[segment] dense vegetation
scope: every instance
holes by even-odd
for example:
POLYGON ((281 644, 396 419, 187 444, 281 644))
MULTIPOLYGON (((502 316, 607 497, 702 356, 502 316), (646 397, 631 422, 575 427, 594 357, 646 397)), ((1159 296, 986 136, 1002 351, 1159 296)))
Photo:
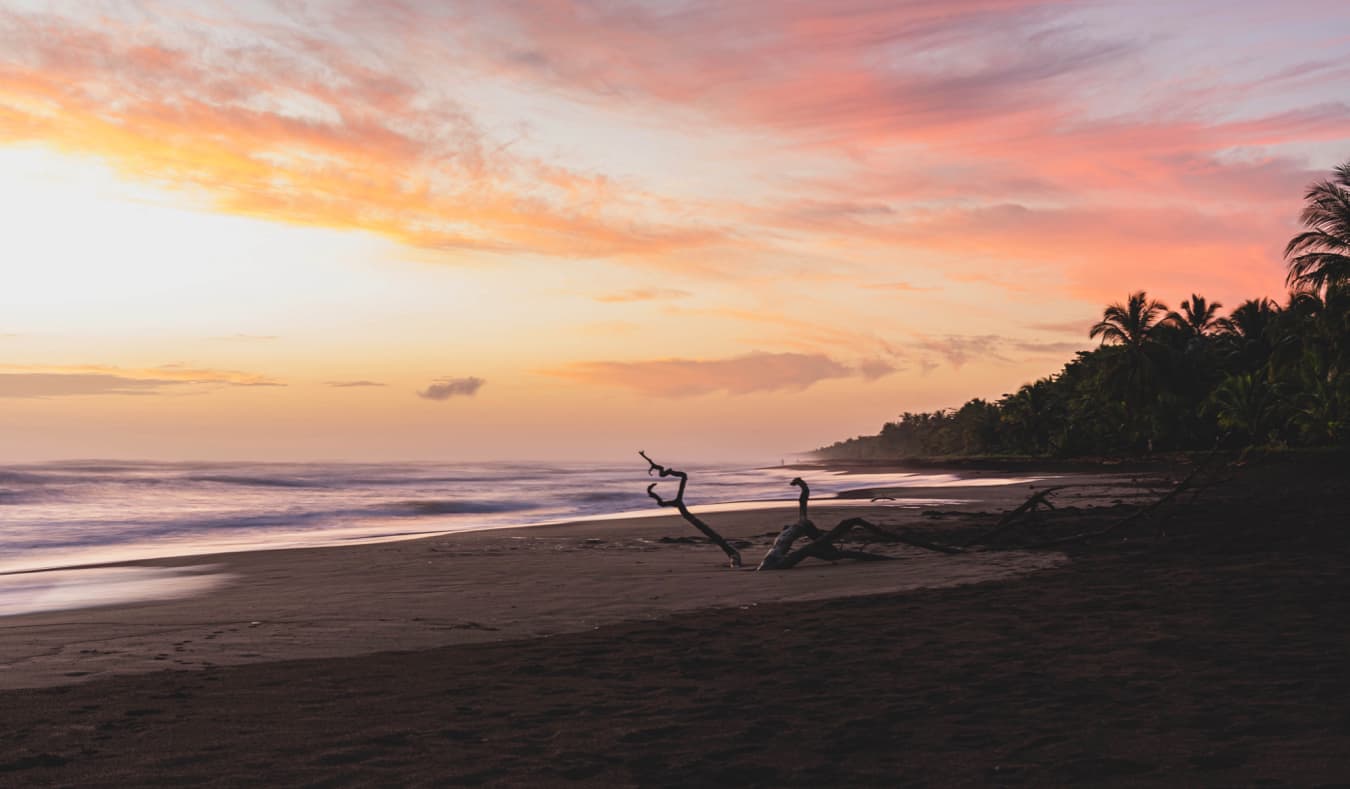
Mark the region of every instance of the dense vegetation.
POLYGON ((1306 229, 1287 245, 1289 295, 1283 303, 1263 298, 1247 300, 1221 316, 1222 305, 1193 294, 1174 312, 1142 291, 1106 308, 1089 336, 1102 339, 1101 347, 1080 353, 1057 374, 1028 384, 994 402, 975 398, 959 408, 929 413, 905 413, 876 434, 842 441, 817 452, 831 458, 881 458, 984 454, 1052 456, 1112 455, 1229 446, 1321 446, 1350 444, 1350 232, 1350 164, 1338 166, 1332 178, 1309 187, 1301 219, 1306 229))

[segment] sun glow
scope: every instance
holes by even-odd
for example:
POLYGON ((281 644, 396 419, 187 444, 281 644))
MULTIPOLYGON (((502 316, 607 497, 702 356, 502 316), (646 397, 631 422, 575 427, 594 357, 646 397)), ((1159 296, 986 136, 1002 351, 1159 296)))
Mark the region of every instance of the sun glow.
MULTIPOLYGON (((1 457, 150 454, 160 457, 559 457, 619 453, 657 440, 708 456, 778 455, 874 429, 903 410, 930 410, 1016 390, 1092 344, 1084 331, 1104 304, 1140 288, 1174 304, 1196 289, 1222 303, 1283 292, 1281 254, 1307 183, 1342 158, 1350 114, 1342 93, 1345 41, 1307 34, 1313 15, 1282 9, 1278 30, 1258 3, 1233 3, 1219 22, 1188 11, 1155 15, 1115 1, 1088 8, 1026 0, 932 8, 923 4, 728 4, 692 0, 674 14, 647 3, 616 3, 603 14, 581 0, 544 4, 406 4, 398 14, 379 4, 138 4, 22 0, 0 8, 0 399, 1 457), (1192 45, 1228 33, 1258 44, 1234 69, 1227 49, 1192 45)), ((1337 28, 1323 8, 1315 29, 1337 28)))

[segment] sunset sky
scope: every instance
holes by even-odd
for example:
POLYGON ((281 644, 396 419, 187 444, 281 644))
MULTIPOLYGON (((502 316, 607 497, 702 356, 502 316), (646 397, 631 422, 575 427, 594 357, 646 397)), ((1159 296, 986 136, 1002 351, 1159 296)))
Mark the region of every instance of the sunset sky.
POLYGON ((1140 288, 1174 306, 1193 291, 1225 303, 1283 292, 1282 247, 1294 231, 1304 187, 1350 156, 1350 4, 1342 0, 1201 2, 976 0, 395 2, 0 0, 0 461, 101 457, 168 459, 634 459, 638 448, 671 460, 771 460, 877 428, 900 413, 995 397, 1057 370, 1080 348, 1102 306, 1140 288))

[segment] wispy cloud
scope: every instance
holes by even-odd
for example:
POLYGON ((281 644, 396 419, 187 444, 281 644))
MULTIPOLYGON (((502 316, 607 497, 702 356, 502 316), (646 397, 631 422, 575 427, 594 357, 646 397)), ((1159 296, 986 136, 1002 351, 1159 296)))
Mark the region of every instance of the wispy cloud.
MULTIPOLYGON (((914 342, 916 348, 924 352, 941 356, 957 371, 971 362, 994 362, 1004 364, 1014 362, 1013 354, 1023 357, 1062 356, 1091 347, 1092 343, 1086 340, 1080 341, 1036 341, 998 335, 952 335, 938 336, 918 336, 914 342)), ((934 368, 934 363, 920 361, 921 368, 926 372, 934 368)))
POLYGON ((1043 342, 1019 340, 1009 340, 1007 344, 1011 349, 1034 355, 1050 355, 1059 357, 1092 347, 1093 342, 1087 339, 1085 334, 1083 341, 1055 342, 1043 342))
POLYGON ((1080 335, 1086 337, 1090 328, 1094 321, 1090 319, 1082 319, 1080 320, 1037 322, 1025 324, 1026 328, 1039 331, 1054 333, 1080 335))
POLYGON ((330 381, 324 382, 327 386, 339 388, 383 387, 387 385, 378 381, 362 380, 330 381))
POLYGON ((973 359, 988 360, 1006 362, 1011 361, 1000 352, 1005 339, 996 335, 981 335, 975 336, 947 335, 939 337, 920 336, 915 339, 915 345, 922 350, 940 355, 954 368, 958 370, 973 359))
POLYGON ((598 100, 691 106, 724 122, 789 132, 822 144, 876 142, 939 130, 974 129, 995 119, 1013 124, 1023 108, 1049 98, 1062 82, 1116 63, 1136 49, 1132 41, 1090 40, 1079 34, 1057 31, 1045 20, 1058 4, 1036 0, 970 0, 939 4, 849 0, 825 5, 797 0, 773 4, 732 4, 701 0, 683 4, 678 13, 641 3, 598 4, 580 0, 548 4, 500 3, 464 31, 463 44, 478 57, 528 80, 598 100), (951 58, 946 68, 934 68, 933 57, 961 43, 981 51, 982 58, 951 58))
POLYGON ((142 369, 128 369, 102 366, 85 365, 66 367, 14 367, 0 368, 0 397, 31 398, 100 395, 155 395, 192 388, 211 387, 276 387, 284 384, 262 376, 237 371, 204 369, 173 365, 142 369))
POLYGON ((541 372, 546 374, 584 383, 628 388, 641 394, 664 397, 688 397, 720 392, 737 395, 767 392, 800 391, 820 381, 857 376, 872 380, 893 372, 896 368, 883 360, 867 360, 855 368, 822 354, 754 352, 734 357, 711 359, 672 358, 636 361, 599 361, 577 362, 541 372))
POLYGON ((858 370, 862 378, 867 381, 877 380, 902 369, 892 361, 880 358, 872 358, 861 361, 858 365, 858 370))
POLYGON ((442 401, 457 397, 470 397, 475 396, 485 382, 484 378, 468 377, 439 379, 424 389, 417 392, 418 396, 424 399, 442 401))
POLYGON ((165 387, 181 383, 165 379, 140 379, 110 374, 90 373, 0 373, 0 397, 19 398, 33 398, 90 395, 138 395, 157 394, 165 387))

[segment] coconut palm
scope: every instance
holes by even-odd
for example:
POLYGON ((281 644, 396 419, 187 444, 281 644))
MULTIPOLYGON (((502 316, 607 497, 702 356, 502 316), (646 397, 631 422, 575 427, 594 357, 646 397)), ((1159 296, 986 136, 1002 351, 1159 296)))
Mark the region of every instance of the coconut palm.
POLYGON ((1163 326, 1158 318, 1167 312, 1166 304, 1148 298, 1143 290, 1130 295, 1124 304, 1111 304, 1103 311, 1103 319, 1091 328, 1089 338, 1101 337, 1103 345, 1114 343, 1116 347, 1102 350, 1106 364, 1104 369, 1107 391, 1115 394, 1124 405, 1127 431, 1134 445, 1152 447, 1155 430, 1152 402, 1162 379, 1164 349, 1156 340, 1163 326))
POLYGON ((1220 333, 1247 341, 1254 341, 1266 335, 1273 326, 1281 311, 1280 305, 1268 298, 1247 300, 1232 310, 1229 316, 1217 322, 1220 333))
POLYGON ((1236 372, 1254 372, 1264 368, 1274 351, 1282 310, 1278 304, 1267 298, 1247 300, 1232 310, 1229 316, 1218 321, 1219 335, 1227 354, 1229 368, 1236 372))
POLYGON ((1350 388, 1343 384, 1344 378, 1339 375, 1331 350, 1325 346, 1313 344, 1306 348, 1298 366, 1291 401, 1293 408, 1291 417, 1309 443, 1325 444, 1338 442, 1350 427, 1350 388))
POLYGON ((1182 301, 1180 313, 1176 311, 1168 312, 1164 322, 1179 331, 1188 339, 1204 336, 1219 328, 1221 322, 1216 313, 1223 305, 1218 302, 1209 302, 1202 296, 1193 293, 1190 298, 1182 301))
POLYGON ((1290 240, 1284 253, 1288 261, 1287 283, 1292 287, 1319 290, 1329 285, 1350 283, 1350 161, 1335 168, 1333 178, 1312 184, 1305 195, 1306 204, 1300 216, 1301 222, 1307 229, 1290 240))
POLYGON ((1108 306, 1103 313, 1103 319, 1090 329, 1089 337, 1094 339, 1100 336, 1104 345, 1108 342, 1115 342, 1137 351, 1157 336, 1158 314, 1167 312, 1166 305, 1155 300, 1149 300, 1143 290, 1130 295, 1125 304, 1116 303, 1108 306))
POLYGON ((1218 426, 1238 438, 1257 445, 1265 444, 1271 440, 1280 422, 1281 402, 1276 392, 1262 377, 1249 374, 1229 376, 1215 389, 1210 398, 1210 406, 1217 419, 1218 426))

